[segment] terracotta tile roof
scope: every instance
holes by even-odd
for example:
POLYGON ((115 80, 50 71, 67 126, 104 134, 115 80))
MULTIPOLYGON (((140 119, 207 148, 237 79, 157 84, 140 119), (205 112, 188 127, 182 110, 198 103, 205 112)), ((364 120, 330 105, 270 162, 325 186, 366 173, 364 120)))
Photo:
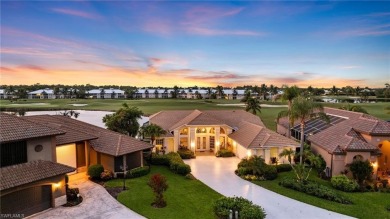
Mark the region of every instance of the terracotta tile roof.
POLYGON ((174 129, 183 125, 227 125, 233 128, 237 128, 240 122, 244 121, 255 124, 259 125, 264 126, 264 125, 258 116, 256 116, 243 110, 206 110, 202 111, 196 110, 175 110, 171 111, 162 111, 153 115, 149 118, 151 123, 156 124, 160 126, 164 129, 170 131, 174 129))
POLYGON ((149 149, 153 147, 153 145, 136 139, 132 137, 109 130, 70 118, 64 116, 56 115, 54 117, 60 120, 76 130, 81 131, 88 133, 94 133, 92 134, 99 137, 96 139, 90 140, 90 144, 96 151, 114 156, 119 156, 137 151, 141 151, 145 149, 149 149))
POLYGON ((281 135, 274 132, 264 127, 244 121, 239 125, 238 130, 230 134, 228 138, 231 138, 246 148, 255 149, 267 147, 273 147, 286 146, 299 147, 299 143, 293 140, 281 135))
POLYGON ((34 122, 28 120, 23 117, 19 117, 12 115, 4 113, 0 113, 0 142, 9 142, 28 139, 40 137, 53 136, 58 135, 65 134, 65 132, 55 128, 46 126, 38 123, 34 122))
POLYGON ((31 162, 4 167, 0 169, 0 191, 22 185, 52 177, 64 174, 75 171, 75 168, 70 167, 65 165, 49 161, 37 160, 31 162))
POLYGON ((74 125, 72 125, 65 120, 58 119, 57 117, 46 115, 38 115, 36 116, 29 116, 23 117, 26 119, 30 121, 38 123, 43 124, 50 127, 64 131, 65 132, 67 132, 63 135, 56 136, 56 145, 60 145, 82 141, 97 139, 98 137, 92 133, 88 133, 82 130, 76 129, 75 129, 74 125))

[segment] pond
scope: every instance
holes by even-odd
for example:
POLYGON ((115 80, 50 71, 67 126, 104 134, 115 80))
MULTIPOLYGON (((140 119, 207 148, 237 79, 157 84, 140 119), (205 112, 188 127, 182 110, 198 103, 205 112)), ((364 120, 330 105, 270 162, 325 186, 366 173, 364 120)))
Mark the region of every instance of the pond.
MULTIPOLYGON (((104 116, 108 114, 112 114, 114 112, 102 111, 97 111, 77 110, 73 110, 76 112, 80 113, 77 119, 78 120, 91 124, 104 128, 106 128, 102 120, 104 116)), ((65 112, 60 110, 58 111, 27 111, 25 115, 25 116, 38 115, 58 115, 62 112, 65 112)), ((141 125, 149 121, 149 117, 146 117, 142 116, 142 118, 138 120, 139 124, 141 125)))

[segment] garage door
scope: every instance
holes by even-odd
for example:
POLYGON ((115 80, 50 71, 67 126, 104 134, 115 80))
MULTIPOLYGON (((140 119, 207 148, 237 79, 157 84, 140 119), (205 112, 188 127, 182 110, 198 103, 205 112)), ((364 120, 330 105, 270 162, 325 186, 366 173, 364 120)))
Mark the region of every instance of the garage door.
POLYGON ((50 184, 45 186, 39 186, 26 189, 5 195, 1 197, 1 214, 24 214, 24 216, 28 216, 42 211, 51 207, 51 188, 50 184))

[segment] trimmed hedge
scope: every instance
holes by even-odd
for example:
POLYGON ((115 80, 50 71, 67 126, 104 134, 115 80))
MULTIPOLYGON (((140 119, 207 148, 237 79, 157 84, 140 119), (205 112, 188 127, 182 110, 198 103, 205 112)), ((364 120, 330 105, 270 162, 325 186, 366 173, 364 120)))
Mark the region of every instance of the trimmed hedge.
POLYGON ((142 166, 144 167, 139 167, 132 169, 126 173, 126 178, 136 178, 146 175, 150 172, 150 170, 149 166, 142 166))
POLYGON ((266 215, 264 209, 259 206, 254 204, 250 201, 241 197, 223 197, 215 201, 213 206, 214 212, 217 217, 221 219, 225 219, 229 218, 230 210, 232 210, 233 216, 234 219, 235 217, 235 213, 237 210, 239 215, 238 218, 243 219, 264 219, 266 215))
POLYGON ((195 156, 194 152, 189 149, 185 149, 187 148, 183 149, 179 149, 177 152, 183 160, 184 159, 190 159, 195 158, 195 156))
POLYGON ((99 164, 94 164, 96 165, 92 165, 88 167, 88 175, 93 179, 100 179, 101 174, 104 170, 104 167, 103 166, 99 164))
POLYGON ((279 173, 284 172, 288 172, 292 170, 292 166, 289 164, 278 164, 280 165, 276 165, 277 172, 279 173))
POLYGON ((350 200, 345 197, 340 195, 327 187, 313 182, 299 183, 295 180, 290 178, 286 178, 279 182, 281 186, 292 189, 298 191, 324 199, 344 204, 353 204, 350 200))
POLYGON ((221 149, 216 153, 216 157, 234 157, 235 155, 232 151, 225 149, 221 149))
POLYGON ((152 154, 152 158, 151 163, 155 165, 161 165, 168 166, 172 172, 182 175, 186 175, 190 173, 192 171, 191 170, 190 166, 184 163, 181 157, 178 153, 172 152, 169 153, 165 155, 152 154))
POLYGON ((278 175, 277 170, 277 168, 275 166, 271 165, 266 165, 264 169, 264 172, 263 177, 267 180, 272 180, 276 179, 278 175))
POLYGON ((253 156, 251 157, 242 159, 238 165, 238 169, 234 172, 243 179, 250 180, 272 180, 276 179, 278 175, 277 168, 275 165, 267 165, 264 161, 264 159, 258 156, 253 156))
POLYGON ((332 188, 333 187, 336 189, 347 192, 351 192, 358 191, 360 187, 358 183, 354 180, 350 180, 347 176, 343 175, 338 175, 340 176, 333 176, 331 179, 332 188))

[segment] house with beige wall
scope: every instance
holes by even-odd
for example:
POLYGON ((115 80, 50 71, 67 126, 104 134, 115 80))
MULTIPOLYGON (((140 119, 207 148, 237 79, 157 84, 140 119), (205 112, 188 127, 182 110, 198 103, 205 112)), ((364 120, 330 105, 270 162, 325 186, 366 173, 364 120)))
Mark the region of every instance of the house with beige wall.
MULTIPOLYGON (((331 122, 328 124, 318 119, 312 119, 306 122, 305 135, 305 139, 311 146, 312 151, 323 156, 331 175, 338 175, 343 171, 348 169, 348 164, 352 163, 354 159, 359 159, 368 160, 373 164, 375 174, 380 170, 390 169, 390 165, 388 160, 390 156, 390 123, 366 114, 325 107, 324 111, 330 118, 331 122)), ((285 118, 279 120, 277 127, 277 132, 284 135, 288 135, 288 120, 285 118)), ((292 138, 300 139, 299 123, 295 123, 290 131, 292 138)))
MULTIPOLYGON (((180 147, 184 147, 193 151, 197 154, 206 154, 210 152, 216 153, 219 149, 228 149, 233 151, 237 157, 242 158, 253 155, 258 155, 263 157, 268 164, 273 156, 278 158, 278 154, 284 149, 292 148, 294 150, 299 147, 299 143, 274 132, 266 128, 258 116, 256 116, 243 110, 207 110, 203 111, 197 110, 173 110, 171 111, 162 111, 150 116, 149 122, 161 126, 166 132, 165 136, 160 136, 155 142, 157 148, 164 149, 168 152, 176 152, 180 147)), ((288 162, 281 158, 279 162, 288 162)))

